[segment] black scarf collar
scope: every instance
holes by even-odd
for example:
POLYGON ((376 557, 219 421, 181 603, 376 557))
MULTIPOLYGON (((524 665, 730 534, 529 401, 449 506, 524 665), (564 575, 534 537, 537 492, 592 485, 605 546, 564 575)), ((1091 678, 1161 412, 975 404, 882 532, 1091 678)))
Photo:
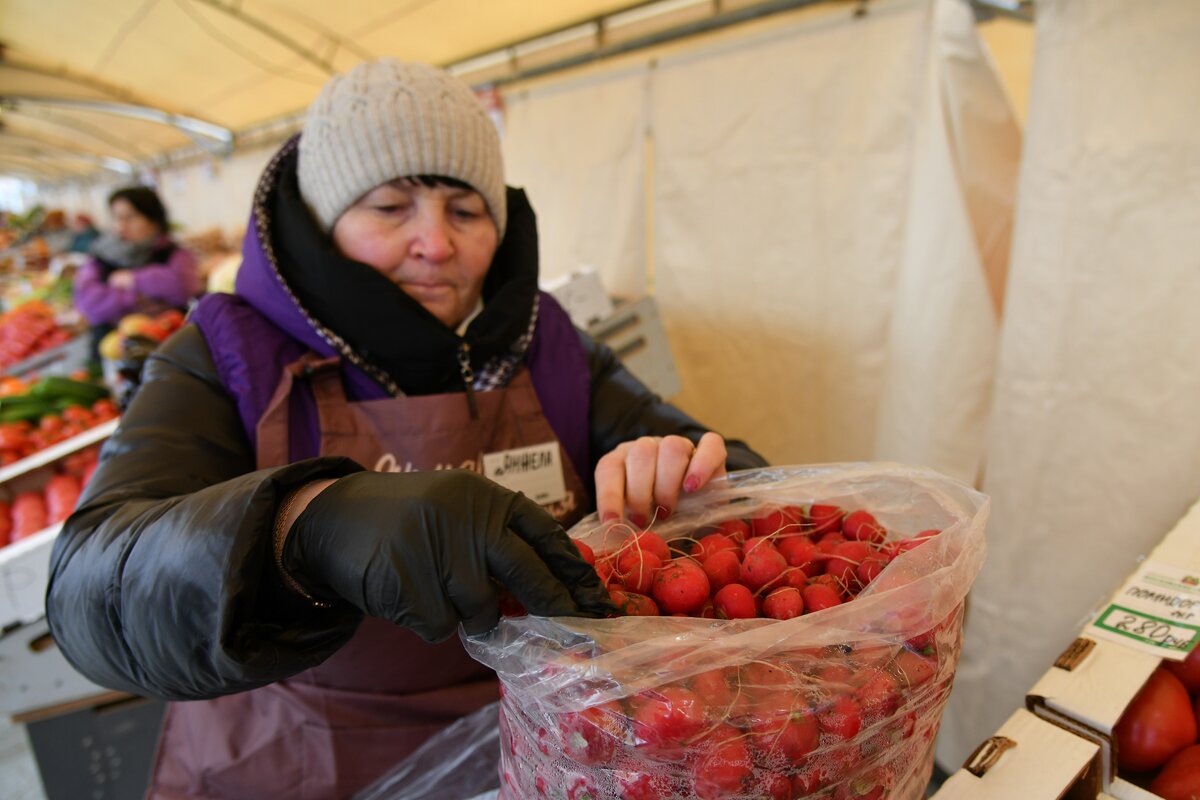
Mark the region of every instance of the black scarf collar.
POLYGON ((406 394, 417 395, 462 390, 463 381, 457 353, 463 340, 470 345, 471 364, 476 370, 495 359, 510 355, 529 327, 537 293, 538 260, 536 218, 522 189, 507 188, 508 228, 486 276, 482 292, 484 307, 461 338, 375 269, 339 254, 330 236, 321 232, 301 197, 296 176, 296 154, 294 150, 279 165, 278 181, 266 202, 272 221, 270 235, 280 273, 302 306, 319 324, 340 335, 359 358, 385 372, 406 394))

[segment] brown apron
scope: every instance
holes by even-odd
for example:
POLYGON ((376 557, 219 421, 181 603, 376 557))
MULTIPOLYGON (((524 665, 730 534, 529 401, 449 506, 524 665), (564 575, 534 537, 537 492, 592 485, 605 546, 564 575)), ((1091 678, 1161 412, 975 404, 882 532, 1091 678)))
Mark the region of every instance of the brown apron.
MULTIPOLYGON (((377 618, 367 617, 347 644, 317 668, 263 688, 213 700, 171 704, 166 712, 148 798, 224 798, 316 800, 348 797, 373 782, 445 725, 499 698, 494 673, 467 656, 456 636, 435 646, 377 618)), ((473 417, 463 393, 348 402, 341 383, 339 361, 309 355, 285 368, 278 388, 258 426, 258 467, 288 464, 289 400, 298 381, 310 385, 319 414, 320 454, 346 456, 380 472, 462 468, 480 471, 483 455, 557 440, 543 413, 527 369, 519 370, 505 389, 476 393, 477 416, 473 417)), ((582 482, 560 446, 567 498, 546 508, 567 526, 582 516, 587 503, 582 482)))

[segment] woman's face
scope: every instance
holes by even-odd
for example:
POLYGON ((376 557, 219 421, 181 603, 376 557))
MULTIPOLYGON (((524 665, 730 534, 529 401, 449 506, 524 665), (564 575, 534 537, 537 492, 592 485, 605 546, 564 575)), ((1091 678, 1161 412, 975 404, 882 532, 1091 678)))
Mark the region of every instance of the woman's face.
POLYGON ((499 243, 498 231, 482 196, 474 190, 440 185, 428 187, 400 178, 377 187, 348 208, 336 221, 331 235, 341 254, 375 268, 449 328, 457 328, 475 308, 481 294, 483 283, 499 243))
POLYGON ((118 237, 126 242, 143 242, 151 239, 162 233, 156 224, 136 210, 130 202, 123 198, 118 198, 110 206, 118 237))

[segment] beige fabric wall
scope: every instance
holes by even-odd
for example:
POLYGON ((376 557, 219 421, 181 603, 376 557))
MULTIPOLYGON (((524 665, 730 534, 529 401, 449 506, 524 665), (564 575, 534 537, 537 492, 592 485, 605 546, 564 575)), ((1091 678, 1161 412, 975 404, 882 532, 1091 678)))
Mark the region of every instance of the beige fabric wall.
POLYGON ((647 72, 644 64, 511 92, 504 96, 504 154, 508 183, 526 188, 538 217, 543 281, 561 276, 588 265, 602 272, 608 292, 633 298, 642 296, 646 291, 644 186, 647 72))
POLYGON ((953 768, 1003 721, 1092 613, 1200 494, 1200 193, 1200 107, 1193 101, 1200 68, 1200 5, 1190 0, 1129 3, 1122 0, 1039 0, 1036 52, 1004 330, 1001 342, 984 489, 993 497, 988 560, 972 594, 966 648, 940 739, 939 761, 953 768))
MULTIPOLYGON (((247 223, 253 192, 260 174, 274 151, 267 149, 239 153, 229 157, 187 167, 165 170, 153 180, 174 224, 186 233, 195 233, 217 227, 227 233, 245 229, 247 223)), ((55 191, 44 191, 39 196, 39 201, 48 207, 64 208, 73 213, 82 212, 91 214, 102 230, 111 224, 106 203, 107 195, 115 189, 138 181, 134 178, 124 179, 115 176, 111 181, 80 185, 67 185, 55 191)))
POLYGON ((758 37, 659 61, 653 76, 656 289, 685 388, 677 401, 697 416, 731 435, 743 436, 777 463, 891 459, 923 463, 972 482, 981 459, 996 324, 967 203, 968 188, 983 197, 1011 196, 1018 133, 979 48, 969 11, 952 1, 874 3, 862 20, 845 15, 778 28, 758 37), (1005 170, 979 170, 980 163, 1005 163, 1005 170))

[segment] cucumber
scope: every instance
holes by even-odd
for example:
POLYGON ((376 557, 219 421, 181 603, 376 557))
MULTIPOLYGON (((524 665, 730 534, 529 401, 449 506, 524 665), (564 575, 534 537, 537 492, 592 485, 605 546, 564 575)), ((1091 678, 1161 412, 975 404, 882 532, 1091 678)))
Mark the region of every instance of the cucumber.
POLYGON ((99 385, 57 376, 51 376, 40 379, 30 388, 29 393, 39 398, 69 399, 74 400, 75 404, 89 406, 98 400, 109 396, 107 388, 99 385))
POLYGON ((55 409, 49 405, 20 404, 15 406, 9 405, 0 406, 0 424, 21 421, 36 421, 46 414, 55 413, 55 409))

